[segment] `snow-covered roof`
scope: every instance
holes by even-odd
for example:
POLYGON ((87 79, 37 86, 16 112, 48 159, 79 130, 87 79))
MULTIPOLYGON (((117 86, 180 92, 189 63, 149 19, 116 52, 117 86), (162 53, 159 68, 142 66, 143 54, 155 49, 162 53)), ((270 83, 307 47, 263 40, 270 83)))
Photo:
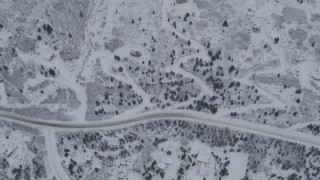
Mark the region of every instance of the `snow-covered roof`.
POLYGON ((93 167, 98 169, 102 169, 102 165, 101 162, 94 161, 93 163, 94 163, 93 167))
POLYGON ((171 165, 174 163, 172 159, 168 156, 163 156, 161 160, 163 163, 171 165))
POLYGON ((140 57, 141 55, 142 54, 138 51, 132 50, 130 51, 130 55, 136 57, 140 57))
POLYGON ((9 157, 18 147, 17 145, 13 144, 5 144, 4 147, 5 151, 4 152, 5 155, 9 157))
POLYGON ((197 161, 205 163, 208 163, 209 161, 208 156, 206 156, 202 154, 198 154, 197 159, 197 161))
POLYGON ((164 170, 166 168, 166 164, 164 162, 160 162, 156 165, 161 169, 164 170))
POLYGON ((51 60, 53 58, 54 54, 47 52, 46 53, 42 53, 42 57, 46 60, 51 60))
POLYGON ((252 22, 252 28, 253 32, 259 32, 261 29, 261 27, 259 23, 258 22, 254 22, 253 24, 252 22))
POLYGON ((200 175, 205 176, 209 174, 209 170, 208 169, 203 162, 200 167, 200 172, 199 170, 200 175))
POLYGON ((118 139, 110 139, 112 140, 108 140, 108 144, 111 146, 118 146, 119 144, 119 143, 118 139))
POLYGON ((187 0, 176 0, 176 3, 181 4, 187 2, 187 0))
POLYGON ((92 161, 92 156, 88 154, 86 154, 85 157, 84 162, 82 163, 90 165, 92 161))
POLYGON ((123 167, 121 168, 120 169, 118 173, 118 179, 125 179, 127 171, 127 168, 123 167))
POLYGON ((18 153, 18 156, 17 154, 15 158, 14 158, 16 162, 17 163, 21 163, 22 159, 22 158, 18 153))
POLYGON ((86 160, 91 160, 92 159, 91 155, 87 154, 85 157, 86 160))
POLYGON ((320 80, 320 68, 318 68, 317 72, 311 72, 310 75, 314 80, 320 80))
POLYGON ((125 174, 122 172, 118 172, 118 179, 124 179, 125 178, 125 174))

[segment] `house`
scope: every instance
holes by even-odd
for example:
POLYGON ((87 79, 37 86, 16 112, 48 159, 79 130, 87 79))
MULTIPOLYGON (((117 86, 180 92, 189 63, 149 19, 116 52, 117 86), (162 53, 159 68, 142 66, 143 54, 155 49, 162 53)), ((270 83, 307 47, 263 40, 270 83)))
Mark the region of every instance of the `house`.
POLYGON ((200 167, 199 173, 201 176, 205 176, 209 174, 209 171, 208 166, 207 168, 205 163, 202 163, 200 167))
POLYGON ((314 80, 319 81, 320 81, 320 68, 319 66, 316 72, 311 72, 310 75, 314 80))
POLYGON ((259 33, 261 30, 261 25, 260 27, 259 23, 255 22, 257 23, 252 23, 252 31, 256 33, 259 33))
POLYGON ((157 163, 157 167, 158 167, 163 170, 169 165, 173 165, 174 163, 174 161, 168 156, 163 156, 160 161, 160 162, 157 163))
POLYGON ((210 155, 202 154, 198 154, 197 157, 197 161, 201 163, 199 170, 199 174, 202 176, 206 176, 206 175, 210 174, 209 165, 208 166, 209 162, 210 155))
POLYGON ((173 165, 174 162, 173 161, 169 156, 163 156, 161 160, 161 162, 163 162, 165 164, 169 165, 173 165))
POLYGON ((46 60, 50 61, 54 58, 54 54, 47 52, 48 53, 43 53, 42 56, 44 60, 46 60))
POLYGON ((187 0, 176 0, 177 5, 178 4, 182 4, 187 2, 187 0))
POLYGON ((18 153, 14 158, 17 164, 21 164, 22 160, 22 158, 18 153))
POLYGON ((117 139, 110 139, 112 140, 108 140, 108 145, 111 147, 118 147, 119 145, 119 140, 117 139))
POLYGON ((130 55, 136 57, 140 57, 142 55, 139 51, 131 50, 130 53, 130 55))
POLYGON ((117 173, 118 179, 119 180, 127 180, 128 179, 127 176, 127 169, 125 167, 121 167, 123 168, 120 168, 118 174, 117 173))
POLYGON ((101 170, 102 168, 102 163, 97 161, 93 163, 92 168, 93 166, 95 170, 96 169, 101 170))
POLYGON ((88 154, 85 156, 84 163, 84 165, 87 166, 91 166, 92 162, 92 156, 88 154))
POLYGON ((161 162, 157 164, 158 168, 162 169, 163 171, 165 169, 167 165, 163 162, 161 160, 161 162))
POLYGON ((118 172, 118 180, 124 180, 125 178, 125 174, 122 172, 118 172))
POLYGON ((208 164, 209 162, 209 156, 206 156, 202 154, 198 154, 197 159, 197 161, 203 163, 208 164))
POLYGON ((4 150, 5 148, 4 154, 8 157, 10 157, 18 147, 17 145, 11 144, 8 144, 4 145, 4 150))

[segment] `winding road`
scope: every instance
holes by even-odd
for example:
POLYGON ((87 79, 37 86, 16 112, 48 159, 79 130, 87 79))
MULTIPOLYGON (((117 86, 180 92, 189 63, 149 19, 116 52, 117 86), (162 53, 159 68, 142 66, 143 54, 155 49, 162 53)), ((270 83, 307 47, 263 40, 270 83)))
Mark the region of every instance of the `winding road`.
POLYGON ((245 132, 256 134, 272 138, 280 139, 292 142, 320 148, 320 139, 313 136, 302 133, 296 132, 287 131, 276 127, 270 126, 238 120, 231 119, 227 118, 219 119, 215 119, 206 114, 195 112, 190 113, 183 111, 169 111, 163 112, 159 111, 144 113, 135 117, 118 119, 114 119, 99 121, 90 121, 78 123, 74 122, 45 121, 37 119, 22 116, 11 113, 0 111, 0 118, 9 121, 18 122, 30 125, 37 126, 54 128, 58 130, 62 130, 66 131, 86 129, 99 129, 103 130, 116 129, 157 120, 182 120, 190 122, 201 123, 214 126, 225 127, 235 130, 245 132))

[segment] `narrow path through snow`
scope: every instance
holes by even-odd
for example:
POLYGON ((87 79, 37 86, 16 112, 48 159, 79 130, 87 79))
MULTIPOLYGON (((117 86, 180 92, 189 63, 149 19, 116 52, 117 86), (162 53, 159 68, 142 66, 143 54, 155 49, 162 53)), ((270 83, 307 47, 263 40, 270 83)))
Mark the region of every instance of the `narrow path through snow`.
MULTIPOLYGON (((56 177, 57 178, 61 180, 65 180, 70 179, 63 168, 59 160, 60 158, 58 154, 58 152, 56 142, 55 133, 53 129, 49 128, 44 128, 46 129, 43 129, 45 140, 47 153, 48 155, 48 159, 50 167, 51 170, 55 171, 56 177)), ((55 172, 50 172, 53 173, 55 172)))

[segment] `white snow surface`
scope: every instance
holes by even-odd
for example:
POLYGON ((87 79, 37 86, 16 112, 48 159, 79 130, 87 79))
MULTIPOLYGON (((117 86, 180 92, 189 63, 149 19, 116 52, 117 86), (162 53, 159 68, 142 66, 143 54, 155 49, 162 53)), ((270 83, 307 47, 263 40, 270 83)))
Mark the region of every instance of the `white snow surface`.
MULTIPOLYGON (((91 126, 100 122, 104 127, 86 129, 92 131, 122 129, 125 133, 127 129, 138 124, 127 120, 162 113, 181 113, 214 120, 200 123, 230 129, 240 133, 250 133, 254 136, 275 139, 282 142, 290 141, 293 155, 287 155, 295 162, 292 157, 301 152, 300 145, 311 151, 302 162, 318 162, 318 144, 311 148, 312 142, 319 142, 320 126, 320 0, 277 1, 241 0, 236 1, 188 0, 180 4, 175 0, 138 0, 120 1, 116 0, 78 1, 49 0, 20 2, 0 0, 0 112, 12 113, 45 122, 91 126), (132 56, 133 50, 142 53, 140 57, 132 56), (121 122, 108 128, 106 123, 121 122), (302 143, 301 139, 311 139, 302 143)), ((237 179, 249 176, 254 179, 291 177, 298 179, 319 179, 319 163, 315 163, 305 173, 294 167, 286 157, 274 139, 264 151, 265 161, 255 169, 251 167, 256 160, 253 152, 261 153, 258 147, 246 154, 239 146, 239 153, 235 147, 217 147, 206 144, 197 139, 187 143, 171 134, 163 134, 165 141, 154 145, 151 137, 148 146, 155 146, 148 159, 138 150, 130 152, 130 158, 120 161, 118 156, 127 156, 123 144, 124 134, 119 133, 100 142, 90 147, 82 139, 67 150, 59 148, 69 145, 71 137, 57 138, 59 133, 74 133, 80 129, 63 129, 33 125, 29 126, 41 131, 24 135, 24 130, 5 124, 0 129, 2 146, 0 177, 22 179, 90 179, 98 178, 117 179, 120 170, 128 179, 148 179, 147 175, 152 169, 130 168, 143 161, 150 166, 155 161, 161 170, 152 175, 156 179, 166 179, 179 178, 187 180, 202 179, 237 179), (185 146, 191 147, 188 151, 199 161, 187 168, 181 158, 185 146), (3 150, 18 146, 12 157, 7 157, 3 150), (92 156, 92 164, 83 167, 73 162, 84 162, 92 156), (112 149, 109 156, 99 156, 105 149, 112 149), (109 164, 112 171, 100 175, 109 164), (227 162, 227 176, 221 164, 227 162), (46 158, 44 163, 38 159, 39 154, 46 158), (78 151, 82 155, 77 157, 73 151, 78 151), (76 167, 82 176, 75 175, 76 167), (216 154, 221 160, 215 159, 216 154)), ((1 122, 11 122, 9 118, 2 118, 1 122)), ((141 119, 141 123, 149 123, 150 119, 141 119)), ((188 122, 201 122, 194 120, 179 118, 188 122)), ((132 146, 141 144, 134 142, 132 146)))

